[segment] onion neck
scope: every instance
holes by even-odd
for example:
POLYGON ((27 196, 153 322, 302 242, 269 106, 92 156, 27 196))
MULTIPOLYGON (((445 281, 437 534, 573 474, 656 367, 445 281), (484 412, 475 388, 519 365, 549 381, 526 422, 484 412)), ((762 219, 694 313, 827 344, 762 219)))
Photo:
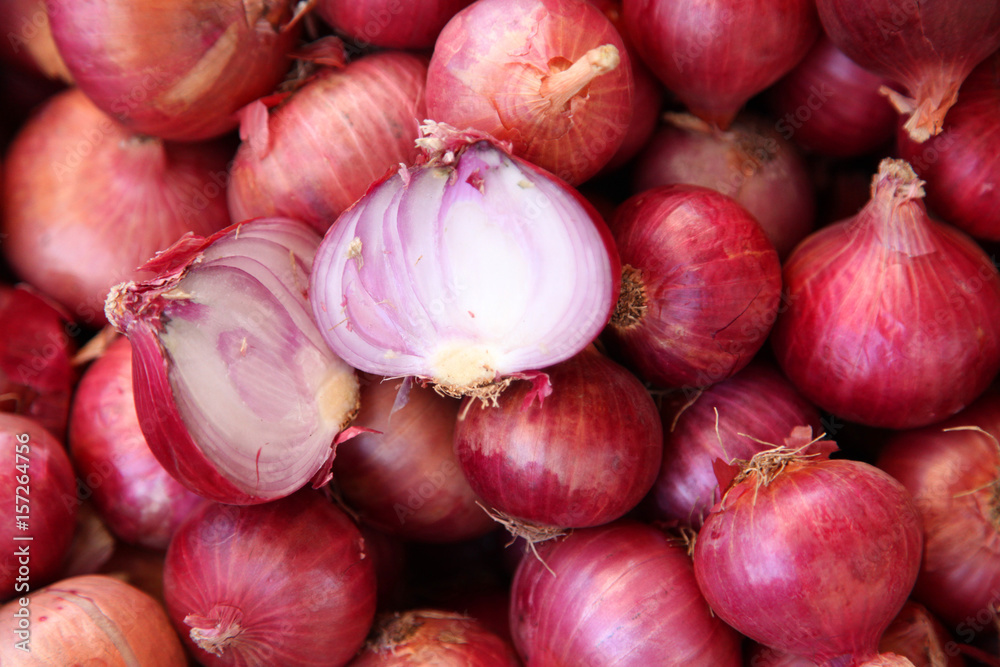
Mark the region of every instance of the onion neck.
POLYGON ((909 116, 904 125, 905 130, 914 142, 922 143, 941 132, 947 112, 957 101, 960 85, 965 76, 959 76, 950 71, 942 71, 933 73, 917 84, 914 97, 908 97, 886 86, 882 86, 879 90, 900 114, 909 116))
POLYGON ((564 110, 571 100, 579 94, 596 78, 615 69, 620 64, 620 54, 615 45, 607 44, 590 50, 566 69, 544 76, 539 91, 542 97, 548 99, 552 109, 564 110))
POLYGON ((620 329, 626 329, 637 325, 645 316, 648 306, 646 292, 641 270, 627 264, 622 267, 621 285, 619 297, 614 312, 610 321, 611 326, 620 329))
POLYGON ((206 651, 216 656, 220 656, 229 648, 238 642, 243 630, 243 613, 239 608, 228 605, 216 604, 206 616, 190 614, 184 618, 184 623, 193 628, 190 632, 190 637, 195 644, 206 651))

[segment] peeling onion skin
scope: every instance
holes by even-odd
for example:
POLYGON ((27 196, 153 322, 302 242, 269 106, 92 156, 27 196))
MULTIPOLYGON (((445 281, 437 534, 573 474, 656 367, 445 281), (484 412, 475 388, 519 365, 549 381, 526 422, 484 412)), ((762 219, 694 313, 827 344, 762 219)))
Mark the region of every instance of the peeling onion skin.
POLYGON ((306 490, 289 497, 261 505, 239 507, 208 503, 191 515, 176 533, 167 553, 164 575, 167 610, 189 651, 205 667, 242 667, 246 665, 294 665, 298 667, 336 667, 346 665, 364 641, 374 618, 376 599, 375 570, 361 533, 345 513, 316 491, 306 490))
POLYGON ((1000 218, 995 214, 1000 207, 1000 53, 988 58, 972 72, 962 85, 957 103, 949 110, 941 133, 921 144, 912 141, 902 128, 897 137, 899 153, 927 183, 927 205, 942 218, 976 238, 1000 242, 1000 218))
POLYGON ((677 95, 690 112, 710 124, 726 129, 749 99, 769 86, 794 67, 806 54, 821 31, 814 3, 806 0, 726 0, 707 3, 700 0, 623 0, 623 9, 628 36, 645 62, 671 92, 677 95))
POLYGON ((623 266, 622 296, 604 339, 641 378, 657 387, 705 387, 729 377, 745 367, 765 343, 778 311, 781 294, 781 270, 777 254, 758 221, 732 198, 704 187, 680 184, 653 188, 628 198, 616 211, 611 226, 623 266))
POLYGON ((349 2, 338 0, 318 0, 315 11, 327 23, 359 49, 371 45, 388 48, 407 49, 426 49, 432 47, 441 30, 455 13, 470 4, 472 0, 364 0, 349 2))
POLYGON ((993 439, 1000 436, 1000 394, 992 390, 975 403, 946 421, 919 429, 895 434, 878 455, 877 465, 897 479, 911 492, 923 522, 925 537, 924 557, 913 596, 954 630, 958 639, 968 644, 981 633, 990 631, 989 622, 983 623, 984 610, 992 609, 994 625, 1000 609, 1000 448, 993 439), (944 429, 976 426, 990 434, 966 430, 948 432, 944 429))
POLYGON ((821 229, 803 241, 786 261, 783 272, 786 304, 775 325, 770 341, 779 365, 796 387, 816 405, 840 418, 871 426, 899 429, 917 427, 945 419, 970 403, 984 391, 1000 370, 1000 276, 987 255, 963 232, 928 218, 922 199, 921 184, 905 161, 885 160, 873 181, 873 198, 856 216, 821 229))
POLYGON ((572 185, 579 185, 597 173, 612 157, 625 138, 632 113, 633 82, 629 55, 617 30, 600 10, 585 0, 479 0, 453 16, 437 38, 428 73, 427 107, 430 118, 462 128, 471 127, 513 144, 513 154, 547 170, 572 185), (611 68, 586 80, 562 81, 547 92, 546 85, 573 64, 582 65, 606 46, 615 51, 614 57, 602 51, 600 68, 611 68))
POLYGON ((906 601, 919 570, 922 539, 920 519, 908 492, 901 484, 873 465, 848 460, 800 457, 790 461, 766 484, 758 471, 736 479, 700 529, 694 549, 694 569, 700 589, 715 613, 738 631, 757 642, 825 664, 907 664, 903 662, 875 662, 879 639, 906 601))
POLYGON ((65 579, 30 594, 28 607, 31 615, 29 652, 14 647, 18 621, 14 614, 21 607, 17 599, 0 608, 0 630, 8 640, 0 643, 0 660, 5 664, 27 667, 50 667, 54 665, 99 664, 103 667, 185 667, 189 664, 180 641, 161 605, 144 592, 111 576, 103 575, 85 575, 65 579))
POLYGON ((546 370, 554 391, 540 403, 525 404, 532 391, 530 383, 515 382, 499 396, 498 407, 482 407, 467 397, 455 429, 455 449, 460 464, 472 487, 488 506, 512 517, 539 525, 562 528, 578 528, 603 524, 617 519, 636 506, 651 487, 662 456, 662 429, 655 404, 645 388, 632 374, 591 347, 572 358, 546 370))
POLYGON ((601 665, 621 667, 640 665, 711 665, 715 667, 741 667, 741 637, 713 614, 695 584, 691 561, 684 548, 670 542, 666 536, 652 527, 625 520, 605 526, 578 530, 568 536, 537 545, 541 561, 530 554, 521 559, 512 586, 510 621, 515 645, 527 665, 545 667, 564 665, 601 665))
POLYGON ((417 155, 418 122, 426 117, 424 92, 427 69, 426 59, 402 52, 381 52, 355 60, 341 70, 326 68, 269 113, 266 128, 242 127, 242 133, 249 135, 235 155, 227 194, 230 214, 235 222, 266 216, 290 217, 308 223, 321 234, 378 179, 400 163, 412 164, 417 155), (266 154, 259 154, 255 132, 265 133, 266 154))
POLYGON ((232 2, 216 0, 103 0, 81 4, 73 0, 46 0, 55 42, 76 84, 97 106, 135 132, 176 141, 195 141, 220 136, 237 126, 236 112, 244 105, 273 91, 290 66, 289 54, 299 34, 298 26, 286 29, 293 3, 289 0, 269 0, 232 2))

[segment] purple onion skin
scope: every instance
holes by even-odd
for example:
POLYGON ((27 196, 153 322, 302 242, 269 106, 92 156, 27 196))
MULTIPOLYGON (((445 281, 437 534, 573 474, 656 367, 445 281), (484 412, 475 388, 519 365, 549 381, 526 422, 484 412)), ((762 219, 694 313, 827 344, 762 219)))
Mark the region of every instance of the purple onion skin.
POLYGON ((690 559, 683 547, 671 543, 663 533, 649 526, 630 521, 621 521, 610 525, 574 531, 570 536, 538 545, 540 559, 529 555, 522 559, 513 580, 510 618, 514 642, 526 664, 538 667, 561 665, 603 665, 621 667, 636 665, 712 665, 716 667, 737 667, 741 665, 741 637, 712 613, 697 588, 690 559))

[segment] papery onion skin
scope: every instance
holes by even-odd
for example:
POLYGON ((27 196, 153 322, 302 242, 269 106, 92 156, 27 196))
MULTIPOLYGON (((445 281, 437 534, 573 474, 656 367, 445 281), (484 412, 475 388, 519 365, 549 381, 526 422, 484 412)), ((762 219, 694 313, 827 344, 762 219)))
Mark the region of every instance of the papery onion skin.
POLYGON ((207 236, 230 223, 223 190, 230 151, 224 144, 167 144, 155 139, 134 134, 95 107, 79 89, 71 89, 51 98, 19 132, 5 162, 3 199, 5 207, 2 231, 8 235, 0 248, 13 269, 21 278, 62 305, 79 323, 95 328, 105 325, 103 302, 111 285, 140 277, 135 268, 188 232, 207 236))
POLYGON ((12 600, 0 609, 0 630, 8 640, 0 643, 0 659, 6 664, 28 667, 48 667, 54 665, 100 664, 104 667, 186 667, 188 663, 181 644, 162 607, 149 595, 115 578, 104 575, 86 575, 65 579, 32 593, 23 607, 20 599, 12 600), (30 620, 27 641, 19 647, 17 611, 27 608, 30 620))
POLYGON ((405 406, 393 409, 402 381, 371 376, 362 386, 359 399, 361 407, 352 425, 376 431, 358 435, 338 450, 333 469, 338 489, 343 499, 367 522, 387 533, 408 539, 439 542, 450 542, 479 537, 496 527, 478 504, 479 500, 462 473, 453 448, 453 436, 459 405, 459 400, 437 394, 433 389, 416 386, 407 389, 405 406))
POLYGON ((365 56, 348 64, 343 70, 324 68, 270 113, 264 127, 255 127, 244 121, 242 131, 246 138, 234 158, 227 195, 232 219, 236 222, 264 216, 288 217, 306 222, 322 234, 334 220, 392 167, 415 161, 419 120, 426 117, 424 94, 427 59, 401 52, 382 52, 365 56))
POLYGON ((887 99, 879 92, 880 86, 892 84, 889 80, 862 68, 839 49, 823 34, 800 63, 767 91, 766 97, 773 114, 779 119, 774 127, 785 138, 804 148, 826 156, 849 157, 864 155, 888 146, 897 125, 897 114, 887 99))
POLYGON ((816 213, 814 187, 805 162, 797 149, 777 132, 770 122, 759 116, 743 115, 736 118, 727 131, 722 132, 689 115, 671 113, 637 159, 633 175, 633 192, 640 192, 662 185, 683 184, 704 186, 734 198, 758 221, 781 258, 785 258, 795 245, 813 230, 816 213))
POLYGON ((427 106, 429 117, 461 128, 472 127, 512 144, 514 154, 549 171, 572 185, 578 185, 598 172, 622 144, 632 113, 632 76, 630 59, 620 35, 602 12, 585 0, 479 0, 455 15, 443 29, 435 45, 428 72, 427 106), (565 74, 575 62, 583 73, 569 79, 565 74))
POLYGON ((687 392, 665 397, 661 414, 664 430, 664 455, 658 475, 650 492, 646 508, 652 519, 679 522, 697 529, 721 496, 713 466, 716 457, 730 462, 736 459, 748 460, 757 452, 782 443, 795 426, 809 425, 817 433, 821 432, 821 420, 817 409, 802 397, 786 378, 771 363, 756 359, 738 373, 697 393, 687 392))
POLYGON ((35 291, 23 285, 12 287, 0 284, 0 384, 0 411, 18 413, 36 420, 52 434, 60 438, 64 436, 69 415, 71 395, 77 378, 70 359, 76 346, 69 334, 76 331, 65 314, 35 291))
POLYGON ((576 191, 535 166, 511 156, 485 140, 458 149, 454 163, 430 163, 390 174, 343 214, 326 235, 318 251, 308 293, 322 335, 335 353, 358 370, 389 377, 420 376, 460 394, 514 373, 536 370, 569 358, 593 341, 610 318, 617 295, 620 267, 609 230, 591 205, 576 191))
POLYGON ((0 50, 0 57, 19 66, 42 74, 49 78, 70 82, 72 79, 57 49, 53 39, 44 0, 9 0, 0 5, 0 29, 6 37, 4 45, 0 50))
MULTIPOLYGON (((826 664, 851 664, 876 659, 878 640, 906 601, 919 570, 922 539, 919 516, 906 489, 889 475, 869 464, 848 460, 799 457, 786 461, 784 469, 768 471, 761 462, 755 470, 735 479, 699 532, 694 549, 694 568, 699 587, 715 613, 739 632, 760 643, 826 664)), ((761 460, 762 452, 749 465, 761 460)))
POLYGON ((372 45, 388 48, 409 49, 423 49, 432 47, 440 31, 455 13, 470 4, 472 0, 366 0, 351 2, 336 0, 318 0, 315 11, 322 19, 350 41, 352 45, 362 48, 372 45))
POLYGON ((922 519, 925 536, 924 556, 913 596, 952 628, 960 642, 971 643, 978 634, 991 631, 1000 610, 1000 447, 993 438, 1000 437, 1000 394, 992 390, 972 405, 944 422, 894 435, 878 455, 877 465, 897 479, 911 492, 922 519), (985 431, 964 430, 944 432, 946 428, 977 427, 985 431))
POLYGON ((672 543, 658 530, 636 522, 623 520, 607 526, 578 530, 564 538, 538 545, 540 559, 529 555, 522 560, 514 576, 510 616, 514 642, 526 664, 539 667, 592 664, 624 666, 661 664, 735 667, 741 665, 740 636, 713 614, 695 584, 690 558, 683 547, 672 543))
POLYGON ((944 419, 972 402, 992 381, 1000 368, 1000 275, 986 254, 963 232, 928 218, 922 199, 922 185, 905 161, 884 160, 873 182, 873 199, 854 217, 820 229, 801 243, 787 260, 783 270, 787 306, 779 316, 770 340, 780 366, 800 391, 821 408, 848 420, 872 426, 901 429, 920 426, 944 419))
POLYGON ((430 609, 421 609, 388 615, 377 621, 373 637, 355 659, 349 663, 350 667, 422 667, 429 664, 438 667, 519 667, 521 663, 512 645, 486 628, 478 620, 461 614, 430 609))
POLYGON ((137 414, 149 447, 164 468, 189 489, 204 497, 233 504, 261 503, 290 495, 318 475, 334 454, 334 440, 357 411, 358 382, 353 369, 328 350, 310 315, 305 289, 319 239, 315 232, 297 221, 274 217, 231 226, 206 239, 187 237, 146 266, 160 274, 151 281, 118 285, 108 296, 107 311, 110 321, 130 339, 133 356, 133 384, 137 414))
POLYGON ((54 39, 76 84, 98 107, 134 132, 177 141, 197 141, 222 135, 237 126, 237 110, 273 90, 289 68, 288 54, 299 34, 298 27, 288 27, 293 3, 288 0, 265 0, 253 3, 212 0, 103 0, 83 4, 70 0, 46 0, 54 39))
POLYGON ((705 3, 695 0, 623 0, 625 23, 629 37, 644 61, 666 86, 679 97, 689 111, 706 122, 726 129, 749 99, 769 86, 794 67, 806 54, 820 32, 814 3, 803 0, 727 0, 720 2, 705 3))
POLYGON ((590 347, 574 357, 546 370, 554 391, 541 402, 527 405, 532 389, 528 382, 513 383, 499 398, 497 407, 481 407, 468 397, 455 429, 455 448, 461 467, 473 488, 488 506, 508 516, 535 524, 562 528, 594 526, 616 520, 637 505, 653 483, 662 455, 662 430, 655 404, 639 380, 622 367, 590 347))
MULTIPOLYGON (((20 415, 0 413, 0 490, 8 500, 0 506, 0 539, 9 547, 0 554, 0 600, 22 596, 60 576, 74 532, 78 506, 75 477, 71 462, 61 443, 34 420, 20 415), (17 540, 28 536, 31 541, 17 540)), ((1 642, 7 647, 11 642, 1 642)))
POLYGON ((78 473, 109 529, 118 537, 132 544, 165 550, 173 533, 181 522, 203 499, 186 488, 166 471, 153 455, 142 433, 133 398, 131 348, 126 338, 120 337, 85 372, 76 390, 68 441, 78 473))
POLYGON ((781 294, 781 270, 777 254, 760 225, 744 207, 726 195, 699 186, 675 185, 657 187, 632 196, 619 207, 611 224, 623 267, 622 295, 605 337, 609 344, 642 379, 660 387, 704 387, 727 378, 746 366, 766 341, 778 311, 781 294))
POLYGON ((364 641, 375 613, 376 586, 373 563, 367 558, 363 537, 346 514, 313 490, 305 490, 290 497, 262 505, 239 507, 208 503, 190 516, 177 532, 168 550, 164 575, 168 614, 192 654, 206 667, 257 665, 337 666, 347 664, 364 641))
POLYGON ((890 98, 901 113, 911 114, 904 126, 914 141, 921 142, 938 133, 963 81, 977 64, 1000 47, 1000 4, 995 0, 979 2, 897 2, 893 0, 878 0, 859 5, 849 0, 817 0, 816 4, 825 32, 846 55, 866 69, 899 83, 904 90, 892 92, 890 98))
POLYGON ((897 138, 900 156, 911 164, 920 177, 926 181, 927 205, 945 220, 978 239, 1000 241, 1000 224, 996 212, 1000 206, 1000 53, 984 60, 967 78, 960 89, 958 101, 949 111, 940 134, 921 144, 913 142, 902 129, 897 138))

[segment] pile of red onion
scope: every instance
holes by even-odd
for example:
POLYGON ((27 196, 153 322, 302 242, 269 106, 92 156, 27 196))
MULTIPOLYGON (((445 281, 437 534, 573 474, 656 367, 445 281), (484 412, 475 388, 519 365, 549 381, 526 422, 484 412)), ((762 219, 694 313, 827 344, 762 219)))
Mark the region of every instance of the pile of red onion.
POLYGON ((232 667, 703 665, 714 667, 1000 667, 1000 0, 189 0, 11 0, 1 9, 0 150, 0 663, 15 665, 79 664, 232 667))

